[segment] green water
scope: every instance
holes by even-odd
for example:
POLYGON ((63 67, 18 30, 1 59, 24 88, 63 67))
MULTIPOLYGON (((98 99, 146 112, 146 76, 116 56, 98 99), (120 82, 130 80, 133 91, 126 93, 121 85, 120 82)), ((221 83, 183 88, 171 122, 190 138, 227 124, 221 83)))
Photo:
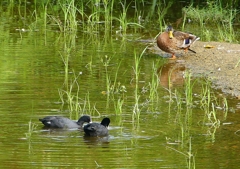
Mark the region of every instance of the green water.
MULTIPOLYGON (((216 110, 220 125, 214 126, 212 121, 208 121, 204 111, 200 106, 201 83, 203 79, 196 79, 199 83, 195 85, 193 96, 194 102, 192 108, 187 108, 184 99, 181 108, 177 104, 175 88, 177 90, 180 98, 184 98, 184 80, 180 74, 186 71, 182 66, 172 73, 172 103, 167 89, 168 85, 168 71, 175 65, 167 63, 168 61, 147 51, 140 57, 142 52, 148 44, 138 41, 142 39, 152 39, 158 32, 154 30, 131 32, 125 38, 117 34, 107 35, 103 33, 85 32, 80 31, 71 33, 63 33, 50 29, 39 28, 35 31, 18 31, 21 24, 12 21, 11 15, 6 13, 1 14, 0 29, 0 125, 0 168, 121 168, 195 168, 238 168, 240 163, 238 156, 240 150, 239 143, 240 133, 239 116, 240 108, 239 101, 226 95, 229 108, 227 112, 223 110, 216 110), (109 131, 109 137, 104 139, 91 139, 84 137, 83 133, 77 130, 45 130, 38 119, 48 115, 61 115, 75 120, 83 114, 88 114, 92 116, 93 121, 100 121, 104 116, 108 116, 111 120, 109 131), (140 58, 138 81, 136 77, 136 57, 140 58), (150 92, 156 84, 156 90, 151 98, 150 92), (29 133, 29 122, 34 129, 29 133), (121 111, 117 107, 122 100, 121 111)), ((211 89, 217 99, 214 104, 218 103, 222 107, 223 97, 221 91, 215 91, 211 89)))

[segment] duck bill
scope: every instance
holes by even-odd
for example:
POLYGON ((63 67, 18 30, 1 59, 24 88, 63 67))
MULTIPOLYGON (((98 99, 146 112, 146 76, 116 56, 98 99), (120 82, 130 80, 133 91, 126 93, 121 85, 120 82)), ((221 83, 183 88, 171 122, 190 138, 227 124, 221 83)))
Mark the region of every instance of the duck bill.
POLYGON ((173 37, 173 31, 169 31, 169 38, 172 39, 173 37))

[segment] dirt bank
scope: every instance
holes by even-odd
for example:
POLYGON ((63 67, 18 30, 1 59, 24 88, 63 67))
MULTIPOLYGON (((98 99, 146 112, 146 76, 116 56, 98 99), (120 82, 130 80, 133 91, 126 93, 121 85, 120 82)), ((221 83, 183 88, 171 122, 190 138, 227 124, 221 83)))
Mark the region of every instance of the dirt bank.
MULTIPOLYGON (((182 52, 177 55, 179 57, 175 61, 169 60, 171 62, 179 63, 184 64, 186 68, 190 69, 194 77, 195 76, 199 76, 199 74, 206 76, 213 82, 214 88, 221 89, 225 93, 227 93, 240 99, 240 45, 238 44, 225 43, 215 42, 204 42, 198 41, 190 48, 197 52, 196 54, 191 52, 186 53, 182 52), (214 47, 212 48, 205 48, 206 44, 214 47)), ((170 55, 162 51, 155 45, 154 47, 150 47, 153 52, 160 55, 164 57, 169 57, 170 55)))

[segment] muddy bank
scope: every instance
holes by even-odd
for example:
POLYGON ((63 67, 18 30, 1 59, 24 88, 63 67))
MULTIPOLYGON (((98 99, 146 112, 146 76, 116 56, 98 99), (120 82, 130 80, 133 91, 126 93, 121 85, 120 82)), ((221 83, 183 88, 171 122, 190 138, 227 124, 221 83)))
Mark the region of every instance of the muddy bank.
MULTIPOLYGON (((213 87, 221 90, 225 93, 229 94, 236 97, 240 99, 240 45, 238 44, 225 43, 215 42, 204 42, 198 41, 190 48, 197 52, 196 54, 189 51, 188 53, 182 52, 176 55, 179 57, 175 60, 169 60, 169 62, 174 62, 177 64, 184 64, 186 68, 190 69, 194 77, 195 76, 204 75, 210 79, 213 83, 213 87), (212 48, 205 48, 206 44, 214 47, 212 48)), ((155 44, 154 46, 149 48, 151 52, 158 54, 164 57, 170 57, 170 54, 167 54, 159 49, 155 44)))

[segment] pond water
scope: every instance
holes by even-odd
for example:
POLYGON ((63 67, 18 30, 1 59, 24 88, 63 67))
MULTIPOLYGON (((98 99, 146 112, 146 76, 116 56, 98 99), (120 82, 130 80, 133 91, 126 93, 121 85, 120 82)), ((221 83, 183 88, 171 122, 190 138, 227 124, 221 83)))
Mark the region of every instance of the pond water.
MULTIPOLYGON (((239 143, 240 135, 239 113, 240 107, 239 101, 209 87, 209 82, 202 77, 191 81, 192 86, 194 82, 191 105, 187 106, 187 100, 185 94, 186 81, 182 75, 187 72, 182 64, 176 65, 161 57, 154 55, 147 51, 142 54, 147 44, 137 41, 141 34, 133 33, 124 38, 118 35, 107 37, 99 34, 78 32, 65 34, 57 31, 19 31, 17 25, 9 26, 6 17, 2 14, 0 28, 1 47, 0 52, 0 72, 1 76, 0 87, 0 168, 120 168, 203 168, 207 169, 218 168, 238 168, 240 164, 238 156, 240 149, 239 143), (83 132, 76 129, 67 130, 45 129, 38 119, 48 115, 59 115, 76 120, 83 114, 89 114, 94 121, 100 122, 103 117, 108 116, 111 120, 108 138, 91 138, 85 137, 83 132), (209 109, 201 105, 202 97, 201 92, 205 86, 211 96, 209 109), (172 84, 167 81, 170 75, 172 84), (210 112, 216 111, 216 117, 210 112)), ((146 34, 144 39, 152 39, 155 35, 146 34)))

